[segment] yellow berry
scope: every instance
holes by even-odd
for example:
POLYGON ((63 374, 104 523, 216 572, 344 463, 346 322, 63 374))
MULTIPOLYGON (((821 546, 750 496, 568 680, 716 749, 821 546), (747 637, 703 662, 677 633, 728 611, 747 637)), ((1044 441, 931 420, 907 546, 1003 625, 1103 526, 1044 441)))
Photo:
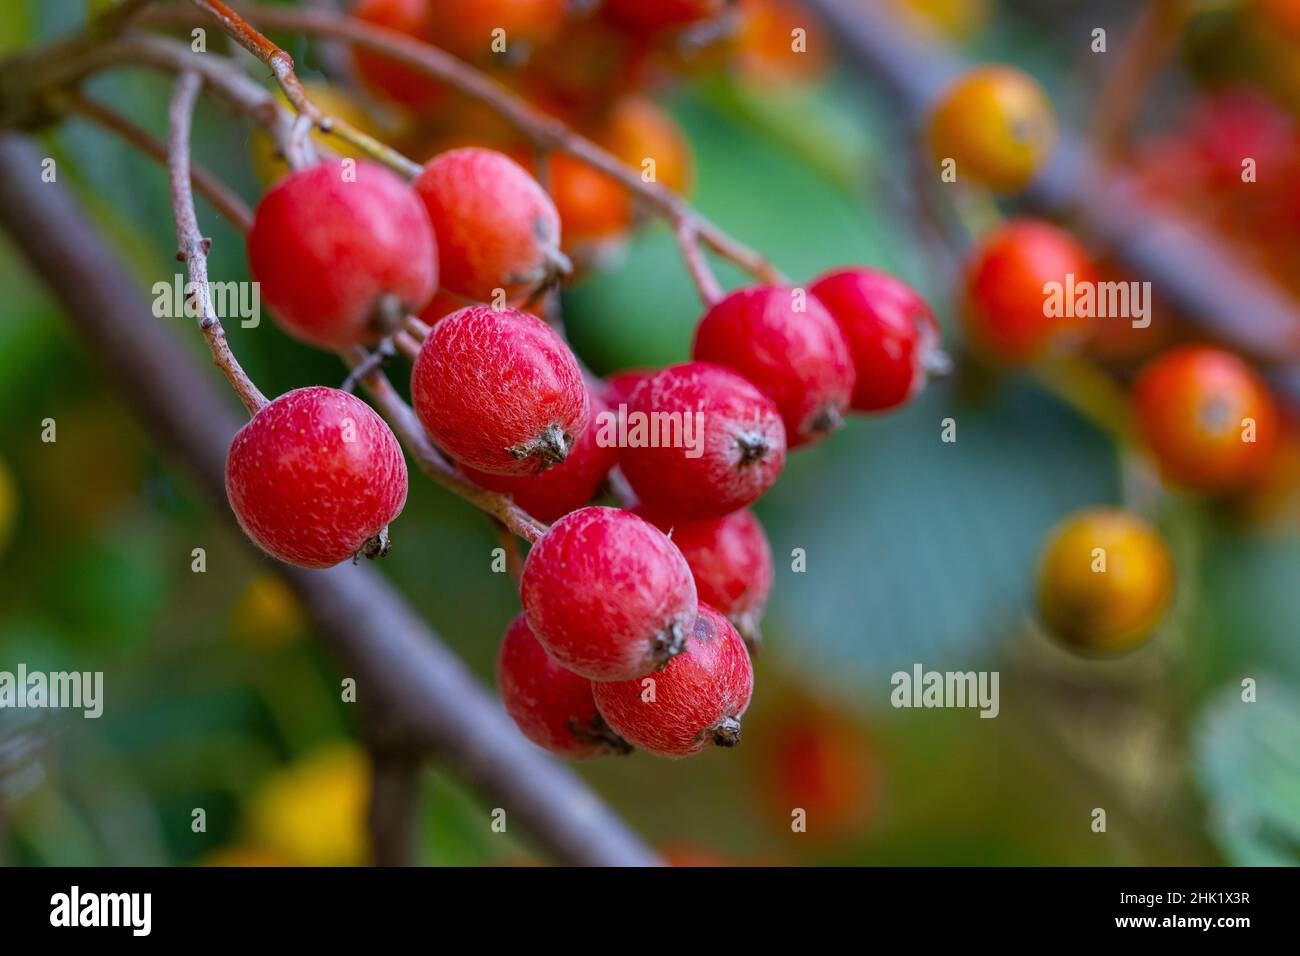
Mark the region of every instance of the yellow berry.
POLYGON ((941 97, 932 114, 930 124, 930 145, 936 161, 955 160, 957 180, 970 179, 1000 192, 1014 192, 1027 184, 1044 162, 1056 138, 1055 120, 1049 99, 1038 83, 1024 72, 1004 65, 977 68, 961 76, 941 97))
POLYGON ((366 756, 352 744, 335 744, 314 752, 296 763, 273 774, 254 793, 247 808, 251 842, 266 851, 306 866, 353 866, 366 864, 369 853, 365 821, 370 789, 370 769, 366 756))
POLYGON ((1145 642, 1156 630, 1169 604, 1174 585, 1174 568, 1163 540, 1149 524, 1134 514, 1115 508, 1098 508, 1075 513, 1053 530, 1041 558, 1038 585, 1039 612, 1044 624, 1062 643, 1079 652, 1116 653, 1130 650, 1145 642))

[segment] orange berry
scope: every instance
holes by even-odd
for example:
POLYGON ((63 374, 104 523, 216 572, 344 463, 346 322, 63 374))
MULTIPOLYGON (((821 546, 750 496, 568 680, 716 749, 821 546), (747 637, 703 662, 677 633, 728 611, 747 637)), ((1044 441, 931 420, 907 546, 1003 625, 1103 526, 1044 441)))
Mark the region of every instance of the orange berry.
POLYGON ((1278 410, 1265 384, 1249 365, 1232 353, 1204 346, 1182 346, 1163 355, 1144 368, 1134 386, 1133 399, 1138 430, 1167 480, 1182 487, 1213 493, 1236 491, 1249 483, 1266 469, 1275 446, 1279 427, 1278 410))
POLYGON ((620 99, 611 112, 606 129, 598 138, 609 151, 646 177, 653 171, 654 180, 679 193, 689 193, 693 179, 693 161, 690 144, 680 127, 670 114, 652 100, 638 95, 620 99))
POLYGON ((1055 141, 1055 121, 1048 96, 1032 77, 1006 65, 976 68, 959 78, 941 97, 932 114, 929 133, 932 152, 937 162, 954 158, 958 180, 968 178, 1001 192, 1016 192, 1028 183, 1043 163, 1055 141))
POLYGON ((1046 284, 1056 282, 1065 287, 1073 274, 1075 283, 1092 280, 1093 269, 1087 254, 1070 233, 1044 221, 1026 219, 1010 221, 984 237, 968 261, 964 274, 964 303, 962 317, 971 344, 978 354, 1013 366, 1034 361, 1081 331, 1080 320, 1048 315, 1046 284))
POLYGON ((1088 653, 1117 653, 1130 650, 1145 642, 1155 632, 1170 602, 1174 585, 1174 569, 1163 540, 1145 520, 1119 508, 1099 508, 1077 512, 1053 529, 1041 557, 1038 584, 1038 608, 1043 623, 1061 642, 1073 650, 1088 653))

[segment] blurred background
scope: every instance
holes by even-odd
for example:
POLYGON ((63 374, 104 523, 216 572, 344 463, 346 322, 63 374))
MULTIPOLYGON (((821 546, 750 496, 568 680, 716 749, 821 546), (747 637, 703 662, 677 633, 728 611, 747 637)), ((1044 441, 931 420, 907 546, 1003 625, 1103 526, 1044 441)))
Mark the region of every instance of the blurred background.
MULTIPOLYGON (((962 353, 952 256, 1002 213, 978 192, 949 208, 931 175, 915 175, 919 123, 837 54, 813 4, 744 0, 728 31, 634 56, 580 15, 521 62, 487 66, 530 98, 597 138, 612 129, 611 109, 632 111, 624 130, 669 137, 679 184, 702 212, 803 282, 836 265, 867 263, 903 276, 932 302, 957 368, 897 414, 853 421, 837 437, 790 458, 783 478, 757 506, 778 566, 743 746, 676 763, 643 755, 580 764, 577 771, 655 847, 680 864, 1296 864, 1300 854, 1300 443, 1290 426, 1265 477, 1229 499, 1154 490, 1148 467, 1107 413, 1138 366, 1170 343, 1204 338, 1194 322, 1156 300, 1154 325, 1141 335, 1098 334, 1075 359, 1090 375, 993 371, 962 353), (1177 566, 1177 601, 1154 640, 1119 660, 1083 660, 1056 647, 1034 622, 1033 570, 1047 530, 1076 508, 1112 502, 1139 508, 1157 521, 1177 566), (893 710, 889 675, 919 662, 928 669, 1001 671, 1001 716, 983 721, 971 710, 893 710), (1245 677, 1259 681, 1258 712, 1235 706, 1245 677), (803 806, 817 826, 792 834, 790 807, 803 806), (961 422, 955 447, 935 440, 945 417, 961 422), (621 86, 621 70, 646 61, 632 90, 621 86), (792 28, 807 29, 807 53, 791 53, 792 28), (1094 807, 1107 808, 1107 834, 1090 829, 1094 807), (791 571, 792 549, 805 549, 807 572, 791 571)), ((99 721, 56 712, 0 710, 0 853, 8 864, 359 864, 368 858, 364 818, 369 771, 352 708, 339 702, 338 674, 286 587, 151 445, 42 288, 0 239, 0 669, 105 671, 105 712, 99 721), (207 572, 191 572, 192 548, 206 548, 207 572), (41 442, 44 418, 57 420, 58 442, 41 442), (206 809, 206 832, 192 832, 193 808, 206 809)), ((1012 63, 1048 89, 1060 124, 1086 137, 1098 128, 1097 97, 1136 26, 1156 34, 1138 59, 1157 66, 1132 94, 1136 114, 1107 171, 1164 208, 1195 219, 1259 273, 1300 296, 1300 3, 1235 0, 1160 5, 1042 0, 852 0, 887 16, 896 30, 978 61, 1012 63), (1270 173, 1246 201, 1232 188, 1242 155, 1266 156, 1270 173), (1091 52, 1093 28, 1107 29, 1110 53, 1091 52)), ((613 225, 600 218, 611 204, 578 182, 564 219, 581 272, 562 297, 564 320, 575 350, 598 373, 686 360, 700 307, 668 229, 631 209, 613 225)), ((520 607, 509 577, 488 571, 494 531, 470 506, 414 476, 393 556, 379 565, 450 647, 489 685, 501 632, 520 607)), ((147 288, 174 275, 175 240, 164 171, 105 132, 73 117, 43 136, 61 174, 147 288)), ((336 47, 274 32, 312 84, 327 84, 365 123, 419 161, 455 142, 511 146, 488 118, 459 101, 422 112, 382 100, 336 47)), ((540 863, 524 833, 493 834, 490 807, 433 763, 422 778, 418 861, 436 866, 540 863)), ((251 202, 277 174, 275 155, 237 118, 208 101, 196 118, 195 155, 251 202)), ((264 324, 254 330, 226 325, 235 351, 266 394, 344 379, 341 365, 264 324)), ((99 2, 6 0, 0 55, 76 30, 99 2)), ((119 71, 95 78, 87 90, 161 135, 171 85, 149 72, 119 71)), ((214 280, 248 279, 242 239, 199 199, 214 280)), ((189 327, 197 374, 214 375, 189 327)), ((1277 359, 1295 359, 1294 341, 1277 343, 1277 359)))

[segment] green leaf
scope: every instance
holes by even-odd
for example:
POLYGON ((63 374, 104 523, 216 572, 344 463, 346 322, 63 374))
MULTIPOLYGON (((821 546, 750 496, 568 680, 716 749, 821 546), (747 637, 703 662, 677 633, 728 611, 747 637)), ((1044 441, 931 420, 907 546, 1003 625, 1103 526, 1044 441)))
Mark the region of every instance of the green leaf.
POLYGON ((1108 441, 1058 402, 1027 383, 1008 380, 992 395, 976 400, 960 397, 951 383, 934 383, 909 409, 856 424, 813 449, 792 454, 780 482, 758 506, 772 540, 778 573, 766 624, 775 653, 800 668, 815 668, 825 680, 859 684, 917 663, 962 662, 994 653, 1000 640, 1019 628, 1026 614, 1037 555, 1047 530, 1066 512, 1117 498, 1115 452, 1108 441), (806 549, 807 572, 792 573, 791 556, 794 548, 806 549), (941 442, 942 420, 955 420, 956 442, 941 442))
POLYGON ((1243 702, 1240 687, 1229 687, 1203 711, 1195 736, 1195 771, 1210 807, 1210 832, 1231 863, 1239 865, 1300 865, 1300 693, 1295 686, 1265 677, 1258 680, 1258 702, 1243 702))

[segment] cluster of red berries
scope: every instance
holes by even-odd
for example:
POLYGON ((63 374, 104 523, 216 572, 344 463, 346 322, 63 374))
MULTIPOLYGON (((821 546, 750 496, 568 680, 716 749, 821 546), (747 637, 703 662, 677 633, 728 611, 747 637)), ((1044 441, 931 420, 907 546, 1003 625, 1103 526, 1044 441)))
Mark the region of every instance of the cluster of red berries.
MULTIPOLYGON (((528 553, 520 584, 524 614, 508 631, 500 659, 500 683, 507 708, 530 739, 571 757, 633 746, 674 757, 736 742, 753 683, 748 649, 774 578, 770 546, 748 506, 775 483, 789 449, 808 446, 837 428, 848 410, 881 411, 899 406, 921 387, 938 344, 938 327, 925 303, 902 281, 868 268, 829 272, 806 289, 771 285, 741 289, 710 305, 699 323, 691 363, 616 375, 607 386, 589 389, 582 367, 558 332, 538 317, 513 305, 555 281, 562 223, 552 199, 518 163, 491 149, 461 148, 434 156, 411 186, 367 161, 331 160, 287 175, 270 190, 258 207, 249 239, 250 266, 280 327, 304 341, 327 348, 375 344, 440 292, 474 302, 437 320, 413 360, 411 404, 432 441, 475 483, 507 494, 541 521, 555 521, 528 553), (590 506, 617 465, 639 501, 635 510, 590 506), (618 429, 638 419, 679 423, 679 442, 620 440, 618 429)), ((407 474, 395 436, 373 411, 349 393, 318 386, 285 394, 258 411, 233 442, 226 471, 230 502, 244 529, 268 554, 305 567, 326 567, 360 554, 379 557, 388 547, 387 528, 406 500, 407 474)))

